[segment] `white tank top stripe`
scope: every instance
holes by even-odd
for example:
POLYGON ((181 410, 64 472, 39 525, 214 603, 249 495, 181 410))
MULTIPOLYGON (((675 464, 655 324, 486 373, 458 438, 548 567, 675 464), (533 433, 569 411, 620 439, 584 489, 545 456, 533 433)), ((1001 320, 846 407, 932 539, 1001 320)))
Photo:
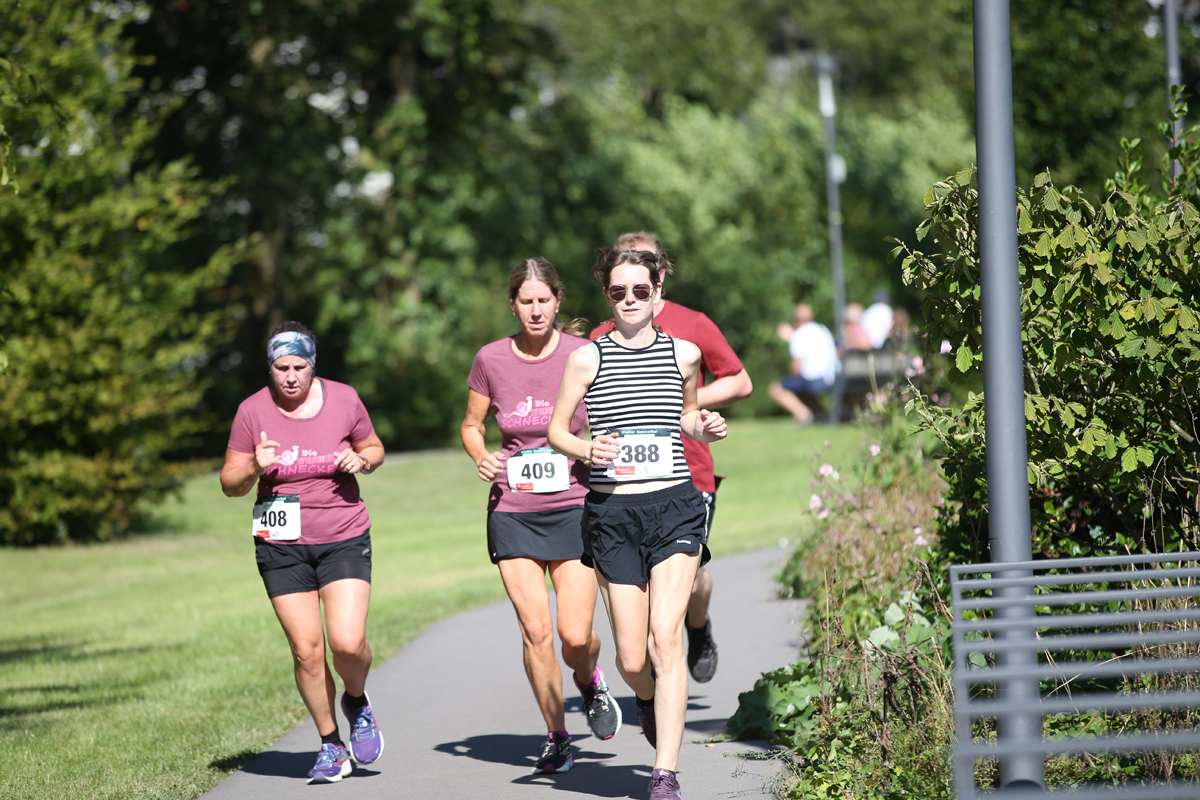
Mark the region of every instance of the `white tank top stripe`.
MULTIPOLYGON (((678 368, 673 338, 657 330, 655 341, 647 347, 636 350, 619 345, 606 334, 595 342, 599 355, 599 365, 596 377, 584 396, 587 407, 592 436, 630 429, 668 429, 672 438, 673 472, 656 480, 672 480, 691 477, 684 455, 680 425, 683 403, 683 377, 678 368)), ((593 466, 591 473, 591 483, 618 483, 617 479, 606 474, 607 468, 593 466)))

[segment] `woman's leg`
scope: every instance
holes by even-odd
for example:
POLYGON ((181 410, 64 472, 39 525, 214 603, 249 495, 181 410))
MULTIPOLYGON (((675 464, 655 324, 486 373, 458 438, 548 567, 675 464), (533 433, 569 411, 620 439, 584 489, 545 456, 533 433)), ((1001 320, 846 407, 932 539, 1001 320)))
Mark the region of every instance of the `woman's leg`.
POLYGON ((585 686, 591 684, 601 644, 600 637, 592 628, 597 591, 597 584, 594 570, 583 565, 579 559, 548 562, 549 573, 556 592, 557 625, 564 662, 573 669, 577 682, 585 686))
POLYGON ((657 735, 655 768, 676 771, 678 756, 683 736, 688 694, 688 674, 685 655, 683 624, 692 587, 700 561, 700 552, 675 554, 651 568, 649 591, 649 654, 657 675, 654 698, 657 735))
POLYGON ((295 678, 298 690, 316 725, 321 736, 327 736, 337 728, 334 712, 334 681, 325 659, 325 642, 318 591, 284 594, 270 599, 290 645, 293 656, 295 678))
POLYGON ((372 660, 372 651, 366 637, 366 627, 370 598, 370 582, 358 579, 340 579, 327 584, 318 591, 324 606, 325 625, 334 668, 342 679, 346 692, 354 697, 361 697, 365 690, 365 683, 372 660))
POLYGON ((605 605, 614 637, 617 667, 623 679, 641 700, 648 700, 655 696, 655 681, 651 674, 648 655, 649 627, 649 611, 648 586, 609 583, 598 570, 596 576, 605 605))
POLYGON ((553 646, 554 626, 549 607, 549 598, 545 583, 546 563, 526 558, 501 559, 498 564, 504 585, 516 612, 523 640, 525 670, 548 731, 565 731, 561 669, 553 646))

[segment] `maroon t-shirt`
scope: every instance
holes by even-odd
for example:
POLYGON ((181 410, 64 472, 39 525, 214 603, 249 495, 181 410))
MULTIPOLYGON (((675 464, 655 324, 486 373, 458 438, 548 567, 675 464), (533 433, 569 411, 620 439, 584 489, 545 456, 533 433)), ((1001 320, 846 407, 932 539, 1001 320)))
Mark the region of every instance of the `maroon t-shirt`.
MULTIPOLYGON (((717 326, 704 314, 664 299, 662 312, 654 316, 654 324, 669 336, 691 342, 701 350, 701 372, 697 380, 697 388, 704 386, 704 373, 708 371, 715 379, 734 375, 742 371, 743 365, 717 326)), ((685 458, 691 473, 693 482, 700 491, 712 492, 716 490, 713 459, 708 444, 683 436, 683 445, 685 458)), ((593 341, 614 329, 615 324, 610 320, 591 330, 590 337, 593 341)))
MULTIPOLYGON (((574 351, 589 344, 585 339, 560 332, 559 340, 553 352, 537 360, 520 358, 512 349, 513 338, 509 337, 487 344, 478 351, 467 381, 468 388, 490 398, 502 436, 502 453, 508 457, 521 450, 549 447, 547 432, 568 357, 574 351)), ((583 505, 589 485, 589 468, 582 462, 567 458, 569 469, 569 485, 565 491, 548 493, 513 492, 508 485, 506 462, 494 480, 488 503, 488 511, 515 512, 542 512, 583 505)), ((581 438, 586 427, 586 406, 581 402, 571 422, 570 432, 581 438)))
POLYGON ((374 430, 369 416, 356 391, 347 385, 318 377, 310 391, 319 391, 318 385, 324 387, 324 403, 315 416, 303 420, 285 416, 275 403, 270 387, 265 387, 241 403, 234 420, 228 445, 231 450, 252 454, 261 440, 260 433, 265 431, 267 438, 280 443, 275 451, 280 460, 258 479, 257 498, 262 499, 276 496, 299 495, 301 507, 301 539, 277 544, 326 544, 345 540, 368 532, 371 523, 354 475, 335 470, 334 454, 368 438, 374 430))

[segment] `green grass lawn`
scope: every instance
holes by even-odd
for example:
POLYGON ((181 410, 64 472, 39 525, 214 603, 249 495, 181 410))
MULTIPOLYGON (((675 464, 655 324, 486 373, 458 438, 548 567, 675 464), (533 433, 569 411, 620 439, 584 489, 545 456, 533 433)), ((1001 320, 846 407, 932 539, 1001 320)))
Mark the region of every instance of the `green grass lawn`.
MULTIPOLYGON (((258 578, 248 529, 252 498, 225 499, 214 473, 189 482, 181 497, 157 508, 147 532, 111 544, 0 551, 0 606, 6 611, 0 651, 0 798, 195 798, 307 716, 292 681, 289 651, 258 578)), ((474 606, 505 599, 501 583, 486 554, 484 525, 487 488, 476 478, 473 463, 458 449, 397 456, 361 482, 373 523, 373 592, 369 634, 378 659, 385 658, 435 620, 474 606)), ((779 545, 780 539, 794 540, 803 523, 811 476, 820 462, 856 458, 867 433, 854 427, 797 429, 785 420, 733 421, 729 440, 713 446, 719 473, 730 477, 722 488, 711 545, 715 556, 779 545)))

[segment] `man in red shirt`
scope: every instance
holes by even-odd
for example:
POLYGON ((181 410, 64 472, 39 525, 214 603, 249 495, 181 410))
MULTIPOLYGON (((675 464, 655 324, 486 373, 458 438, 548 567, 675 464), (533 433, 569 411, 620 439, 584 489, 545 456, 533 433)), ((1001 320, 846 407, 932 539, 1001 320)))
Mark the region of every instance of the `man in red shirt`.
MULTIPOLYGON (((654 309, 654 324, 670 336, 692 342, 700 348, 702 359, 697 391, 699 406, 706 409, 722 408, 749 396, 753 387, 749 375, 717 326, 706 315, 662 298, 654 309), (705 385, 704 372, 713 375, 712 383, 705 385)), ((688 667, 694 679, 701 683, 710 681, 717 668, 717 649, 713 639, 708 610, 713 584, 711 575, 702 567, 694 583, 685 622, 688 638, 688 667)), ((704 498, 708 509, 707 523, 710 533, 715 507, 715 494, 720 481, 714 474, 714 465, 709 446, 684 437, 683 443, 685 456, 693 482, 704 498)), ((662 247, 656 234, 639 231, 621 235, 613 246, 616 251, 639 250, 661 253, 662 247)), ((612 330, 614 323, 610 320, 591 331, 590 337, 593 341, 612 330)))

